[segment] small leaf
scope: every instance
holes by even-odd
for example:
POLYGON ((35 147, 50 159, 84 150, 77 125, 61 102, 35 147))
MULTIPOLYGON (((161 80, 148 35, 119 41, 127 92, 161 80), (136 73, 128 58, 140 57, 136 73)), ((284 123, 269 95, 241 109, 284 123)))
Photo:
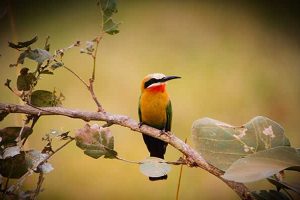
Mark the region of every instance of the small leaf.
POLYGON ((103 31, 104 31, 109 34, 112 35, 119 33, 119 27, 118 29, 119 24, 115 23, 112 19, 108 19, 104 24, 103 27, 103 31))
POLYGON ((20 72, 20 74, 17 79, 17 86, 18 90, 22 91, 26 91, 30 90, 36 80, 36 77, 32 74, 34 73, 28 73, 29 68, 22 68, 20 72))
POLYGON ((7 42, 9 43, 9 47, 17 49, 27 47, 34 43, 38 40, 38 38, 36 35, 34 38, 28 41, 22 42, 18 42, 17 44, 11 43, 13 42, 7 42))
POLYGON ((117 13, 117 5, 115 0, 100 0, 99 4, 101 8, 102 13, 102 17, 103 25, 102 30, 107 33, 112 35, 115 34, 119 33, 119 28, 118 30, 119 23, 115 23, 112 18, 113 14, 117 13))
POLYGON ((160 177, 166 175, 171 169, 170 165, 165 162, 165 160, 158 158, 154 157, 150 157, 142 161, 142 164, 140 164, 140 171, 145 175, 149 177, 160 177))
POLYGON ((101 9, 103 13, 106 17, 110 17, 115 13, 117 13, 117 7, 116 0, 100 0, 100 3, 101 9))
POLYGON ((51 69, 54 70, 58 68, 63 66, 65 64, 61 62, 55 62, 55 63, 51 65, 51 69))
POLYGON ((52 71, 48 70, 44 70, 39 73, 41 74, 46 74, 53 75, 54 73, 52 71))
POLYGON ((86 44, 86 50, 89 52, 93 52, 95 50, 94 47, 94 42, 90 41, 87 41, 86 44))
POLYGON ((0 159, 0 174, 4 177, 15 178, 19 178, 21 177, 27 172, 28 168, 26 164, 25 156, 25 152, 21 150, 20 154, 16 155, 17 156, 7 158, 5 159, 0 159))
MULTIPOLYGON (((24 64, 24 61, 28 54, 28 51, 27 50, 23 52, 19 55, 17 62, 17 64, 24 64)), ((14 65, 13 63, 11 67, 14 65)), ((16 64, 15 66, 17 66, 16 64)))
POLYGON ((52 56, 49 52, 43 49, 33 49, 35 50, 30 50, 26 56, 27 57, 30 59, 35 60, 38 64, 42 64, 45 60, 48 60, 53 57, 52 56))
POLYGON ((10 87, 11 80, 10 79, 6 79, 6 82, 4 84, 5 86, 10 87))
POLYGON ((117 152, 113 150, 114 146, 114 139, 109 128, 105 128, 98 126, 100 125, 95 124, 91 126, 87 124, 86 124, 84 128, 80 129, 77 130, 75 138, 76 142, 76 144, 79 148, 83 149, 85 154, 93 158, 98 158, 102 156, 104 156, 104 158, 114 158, 117 156, 117 152))
MULTIPOLYGON (((0 136, 1 138, 0 145, 15 143, 17 142, 15 141, 19 135, 22 128, 23 127, 5 127, 7 128, 0 129, 0 136)), ((29 127, 25 126, 21 134, 21 139, 27 138, 28 136, 32 134, 33 130, 29 127)))
POLYGON ((27 151, 25 156, 27 167, 31 169, 36 170, 36 169, 42 161, 43 162, 48 156, 48 154, 41 153, 40 151, 34 150, 31 150, 27 151))
POLYGON ((30 103, 35 106, 40 107, 44 107, 59 106, 61 103, 58 98, 58 97, 54 96, 56 95, 52 92, 44 90, 35 90, 31 95, 31 99, 30 103))
POLYGON ((38 166, 38 172, 47 173, 52 172, 50 171, 54 170, 53 166, 49 163, 47 162, 48 163, 43 163, 43 164, 38 166))
POLYGON ((11 157, 13 157, 19 154, 20 154, 20 147, 18 146, 11 146, 13 147, 9 147, 5 148, 3 153, 2 158, 5 159, 11 157))
POLYGON ((289 197, 284 194, 284 193, 273 190, 261 190, 259 191, 255 191, 250 193, 254 196, 254 198, 257 200, 290 200, 289 197))
POLYGON ((278 173, 283 170, 293 167, 300 167, 300 156, 294 148, 281 146, 282 147, 277 147, 263 151, 257 152, 246 157, 240 159, 236 161, 227 169, 222 177, 228 180, 245 183, 257 181, 271 176, 278 173))
POLYGON ((209 118, 204 118, 194 121, 192 128, 192 138, 195 145, 195 149, 210 163, 220 169, 225 171, 233 162, 241 158, 256 152, 261 151, 279 146, 290 146, 289 140, 284 134, 283 128, 277 123, 265 117, 258 116, 250 120, 249 122, 242 126, 237 127, 209 118))
POLYGON ((41 139, 49 142, 52 142, 53 138, 66 139, 68 138, 68 135, 69 131, 65 132, 53 129, 52 129, 47 133, 46 133, 44 137, 41 139))

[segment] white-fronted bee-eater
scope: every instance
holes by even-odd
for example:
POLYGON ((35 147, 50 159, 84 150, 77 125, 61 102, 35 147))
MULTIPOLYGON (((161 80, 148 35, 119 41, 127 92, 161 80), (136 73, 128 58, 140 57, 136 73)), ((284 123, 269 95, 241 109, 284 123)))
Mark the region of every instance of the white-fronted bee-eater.
MULTIPOLYGON (((141 87, 141 95, 139 101, 139 107, 138 112, 139 116, 140 124, 145 124, 150 126, 167 132, 171 130, 172 112, 172 108, 170 99, 168 94, 166 90, 166 82, 170 80, 179 78, 181 77, 175 76, 166 76, 160 73, 148 74, 143 80, 141 87)), ((165 142, 147 135, 143 134, 143 138, 151 157, 156 157, 164 159, 164 155, 166 151, 167 143, 165 142)), ((167 179, 167 175, 159 177, 149 177, 150 181, 167 179)))

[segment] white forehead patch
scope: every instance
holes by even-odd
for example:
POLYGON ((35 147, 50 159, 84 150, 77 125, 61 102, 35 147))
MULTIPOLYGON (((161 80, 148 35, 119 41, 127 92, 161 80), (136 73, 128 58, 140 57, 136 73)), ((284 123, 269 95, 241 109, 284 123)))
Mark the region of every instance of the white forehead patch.
POLYGON ((150 74, 146 77, 152 78, 159 79, 166 77, 164 74, 160 73, 152 73, 154 74, 150 74))

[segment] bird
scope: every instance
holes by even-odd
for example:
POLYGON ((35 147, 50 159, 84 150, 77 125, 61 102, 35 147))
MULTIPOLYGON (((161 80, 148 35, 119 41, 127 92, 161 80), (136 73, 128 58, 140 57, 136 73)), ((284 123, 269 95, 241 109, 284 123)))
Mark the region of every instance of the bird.
MULTIPOLYGON (((166 82, 170 80, 182 78, 178 76, 167 76, 161 73, 153 73, 146 75, 142 81, 141 88, 141 94, 139 100, 138 114, 139 116, 140 126, 145 124, 154 128, 161 130, 163 133, 171 131, 172 113, 172 107, 170 99, 168 94, 166 90, 166 82)), ((166 151, 167 143, 156 138, 143 134, 142 134, 144 142, 150 154, 150 157, 156 157, 164 159, 164 155, 166 151)), ((167 179, 167 175, 157 177, 149 177, 149 180, 154 181, 167 179)))

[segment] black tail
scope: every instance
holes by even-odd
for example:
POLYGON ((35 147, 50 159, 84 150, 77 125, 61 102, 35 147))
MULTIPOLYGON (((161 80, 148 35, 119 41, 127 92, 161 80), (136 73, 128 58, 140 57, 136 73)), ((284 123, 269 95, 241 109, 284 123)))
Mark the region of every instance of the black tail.
POLYGON ((166 175, 159 177, 149 177, 149 180, 152 181, 165 180, 166 180, 168 176, 166 175))
MULTIPOLYGON (((151 157, 157 157, 163 159, 164 159, 164 155, 166 151, 167 143, 158 139, 154 138, 150 136, 146 135, 143 134, 143 138, 151 157)), ((149 180, 154 181, 159 180, 163 180, 167 179, 167 175, 163 175, 165 176, 157 177, 149 177, 149 180)))

